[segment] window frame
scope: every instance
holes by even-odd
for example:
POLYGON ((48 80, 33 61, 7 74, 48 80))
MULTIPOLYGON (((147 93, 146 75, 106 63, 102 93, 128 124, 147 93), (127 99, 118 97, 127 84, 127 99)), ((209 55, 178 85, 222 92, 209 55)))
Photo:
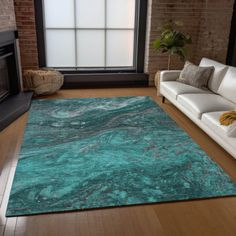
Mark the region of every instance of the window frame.
MULTIPOLYGON (((136 0, 135 18, 134 41, 134 67, 92 67, 88 69, 89 67, 80 68, 76 67, 52 67, 65 74, 76 74, 105 73, 103 74, 110 73, 144 73, 144 62, 145 48, 146 28, 147 6, 147 0, 136 0)), ((34 0, 35 4, 35 13, 36 29, 37 39, 38 55, 39 67, 46 67, 46 53, 45 34, 43 4, 43 0, 34 0)))
POLYGON ((227 64, 232 66, 236 66, 236 0, 234 3, 232 18, 231 23, 231 27, 230 31, 229 40, 227 56, 226 62, 227 64))

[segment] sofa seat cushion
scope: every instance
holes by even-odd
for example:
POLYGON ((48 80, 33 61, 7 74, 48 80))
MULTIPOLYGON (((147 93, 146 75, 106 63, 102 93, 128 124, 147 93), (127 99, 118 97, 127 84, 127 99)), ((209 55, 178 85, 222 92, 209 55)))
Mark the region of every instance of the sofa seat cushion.
POLYGON ((236 104, 235 104, 220 96, 215 94, 181 94, 183 95, 178 95, 177 100, 182 106, 191 112, 193 116, 200 119, 202 114, 205 113, 209 112, 227 110, 231 110, 235 108, 236 104))
POLYGON ((202 122, 216 133, 223 138, 227 137, 226 136, 230 137, 234 137, 236 142, 236 122, 235 122, 228 126, 221 125, 219 121, 220 116, 227 111, 219 111, 215 112, 205 113, 202 115, 202 122))
POLYGON ((165 90, 169 95, 175 99, 177 99, 177 97, 179 94, 200 93, 213 93, 208 90, 205 90, 198 88, 185 84, 175 81, 168 81, 164 82, 161 82, 161 89, 165 90))

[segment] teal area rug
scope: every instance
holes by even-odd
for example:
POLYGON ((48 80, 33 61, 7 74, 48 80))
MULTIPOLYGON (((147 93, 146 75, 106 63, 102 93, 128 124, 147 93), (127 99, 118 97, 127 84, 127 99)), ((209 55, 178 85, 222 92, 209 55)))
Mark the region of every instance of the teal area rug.
POLYGON ((118 206, 153 203, 236 195, 236 183, 194 143, 192 139, 148 97, 116 97, 110 98, 72 99, 54 100, 37 100, 33 101, 27 126, 7 209, 6 216, 15 216, 68 211, 118 206))

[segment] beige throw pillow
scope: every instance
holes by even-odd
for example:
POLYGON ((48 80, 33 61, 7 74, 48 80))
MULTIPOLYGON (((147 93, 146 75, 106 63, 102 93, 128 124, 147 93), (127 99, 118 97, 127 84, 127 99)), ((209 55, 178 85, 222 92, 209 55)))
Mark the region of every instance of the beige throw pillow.
POLYGON ((210 78, 214 70, 214 67, 200 67, 195 65, 188 61, 186 61, 183 69, 180 74, 179 78, 176 80, 182 83, 190 85, 194 87, 201 88, 207 88, 208 81, 210 78))

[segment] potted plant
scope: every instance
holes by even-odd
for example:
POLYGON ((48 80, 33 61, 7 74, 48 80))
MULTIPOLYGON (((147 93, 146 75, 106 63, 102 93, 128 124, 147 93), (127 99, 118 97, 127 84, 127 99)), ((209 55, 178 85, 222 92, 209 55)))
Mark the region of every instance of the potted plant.
POLYGON ((171 60, 171 56, 173 55, 177 55, 181 60, 185 60, 187 51, 186 49, 186 45, 191 43, 192 41, 190 36, 178 30, 184 25, 180 22, 176 21, 170 21, 162 27, 161 32, 160 38, 158 38, 154 41, 153 46, 156 51, 163 53, 167 53, 168 55, 168 70, 170 70, 171 60))

